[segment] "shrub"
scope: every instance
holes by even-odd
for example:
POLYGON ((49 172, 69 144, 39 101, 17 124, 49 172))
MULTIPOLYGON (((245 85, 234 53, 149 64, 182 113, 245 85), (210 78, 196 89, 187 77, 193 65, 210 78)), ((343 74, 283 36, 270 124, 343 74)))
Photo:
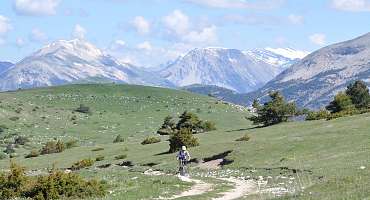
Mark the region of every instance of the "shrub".
POLYGON ((23 136, 19 136, 15 139, 14 144, 20 145, 24 145, 28 142, 30 141, 27 137, 23 136))
POLYGON ((172 153, 177 151, 183 146, 191 147, 198 146, 199 144, 198 140, 193 135, 191 130, 186 128, 182 128, 184 129, 179 129, 181 130, 177 132, 172 135, 171 136, 169 140, 170 144, 169 145, 170 147, 169 152, 172 153))
POLYGON ((17 121, 21 118, 15 116, 14 117, 10 117, 9 120, 13 121, 17 121))
POLYGON ((237 141, 249 141, 250 140, 250 136, 246 134, 247 135, 245 135, 242 137, 235 140, 237 141))
POLYGON ((75 171, 76 170, 78 170, 92 166, 95 162, 94 160, 90 159, 85 159, 81 160, 75 163, 71 166, 71 169, 75 171))
POLYGON ((15 158, 20 156, 16 153, 11 153, 9 156, 9 158, 15 158))
POLYGON ((75 111, 81 113, 87 114, 91 114, 92 113, 89 107, 82 104, 80 104, 80 106, 73 111, 75 111))
POLYGON ((75 148, 73 147, 78 147, 78 141, 76 140, 71 140, 65 143, 65 145, 66 149, 75 148))
POLYGON ((308 113, 306 117, 306 120, 310 121, 311 120, 317 120, 326 119, 330 116, 330 112, 324 109, 322 109, 316 112, 314 111, 308 112, 308 113))
POLYGON ((161 139, 157 137, 155 137, 151 136, 146 138, 140 143, 143 145, 152 144, 161 142, 161 139))
POLYGON ((216 126, 214 122, 208 121, 204 121, 203 123, 203 120, 200 124, 200 128, 203 129, 204 132, 208 132, 211 131, 216 130, 216 126))
POLYGON ((120 135, 117 135, 114 141, 112 142, 115 143, 119 143, 124 142, 124 138, 120 135))
POLYGON ((333 101, 331 102, 330 103, 326 108, 328 110, 332 113, 335 113, 347 110, 352 110, 355 108, 352 102, 351 97, 346 94, 342 92, 340 92, 335 96, 333 101))
POLYGON ((114 159, 119 160, 127 158, 127 155, 123 154, 124 155, 118 155, 114 157, 116 158, 114 159))
POLYGON ((103 156, 100 156, 96 157, 95 161, 102 161, 106 158, 103 156))
POLYGON ((32 150, 30 153, 25 156, 25 158, 31 158, 38 157, 40 154, 41 153, 37 150, 32 150))
POLYGON ((78 175, 71 173, 67 174, 59 171, 52 171, 49 175, 36 177, 30 177, 25 175, 25 169, 11 162, 10 172, 6 174, 0 174, 0 199, 12 199, 16 198, 41 200, 60 199, 72 198, 76 199, 92 197, 103 197, 106 193, 106 187, 104 183, 93 180, 86 181, 78 175))
POLYGON ((347 86, 346 93, 351 99, 353 104, 354 104, 356 108, 361 109, 367 108, 370 104, 370 98, 369 89, 366 84, 366 83, 360 80, 357 81, 347 86))
POLYGON ((5 150, 4 149, 4 153, 11 154, 11 153, 15 153, 15 145, 13 144, 8 144, 5 150))
POLYGON ((199 126, 201 123, 201 121, 197 115, 193 113, 185 111, 179 118, 180 118, 179 122, 177 123, 176 128, 179 130, 185 128, 189 129, 190 130, 194 133, 196 132, 196 130, 200 128, 199 126))
POLYGON ((99 148, 97 148, 91 150, 96 152, 97 151, 103 151, 104 149, 105 148, 97 147, 99 148))
POLYGON ((58 142, 53 141, 49 141, 51 142, 47 142, 42 148, 40 152, 42 154, 40 155, 48 154, 59 153, 64 151, 65 150, 65 146, 63 142, 61 141, 56 141, 58 142))

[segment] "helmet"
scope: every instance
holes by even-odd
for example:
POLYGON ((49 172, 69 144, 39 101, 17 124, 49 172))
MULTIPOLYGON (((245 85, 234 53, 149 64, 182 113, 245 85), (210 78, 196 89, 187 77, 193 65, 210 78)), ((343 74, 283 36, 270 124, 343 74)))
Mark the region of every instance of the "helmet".
POLYGON ((186 146, 182 146, 181 150, 182 149, 184 151, 186 151, 186 146))

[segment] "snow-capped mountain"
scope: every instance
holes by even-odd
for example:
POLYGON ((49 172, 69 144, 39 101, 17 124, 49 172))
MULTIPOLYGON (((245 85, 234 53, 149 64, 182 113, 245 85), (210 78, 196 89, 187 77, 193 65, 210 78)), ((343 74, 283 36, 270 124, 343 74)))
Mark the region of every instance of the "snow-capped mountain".
POLYGON ((303 56, 298 53, 294 54, 294 50, 288 49, 257 49, 249 51, 241 51, 236 49, 214 48, 204 48, 202 49, 194 49, 184 56, 180 57, 166 68, 160 72, 162 77, 181 87, 196 84, 209 85, 213 85, 233 90, 241 93, 255 90, 261 87, 280 73, 299 58, 303 56), (290 56, 285 58, 284 53, 290 56))
POLYGON ((279 73, 290 67, 290 66, 294 64, 309 54, 309 52, 296 50, 291 48, 271 48, 267 47, 267 48, 260 49, 256 49, 245 51, 243 52, 246 54, 256 59, 257 60, 276 66, 279 73))
POLYGON ((294 100, 298 105, 313 108, 318 108, 328 104, 328 103, 338 91, 344 90, 347 85, 353 81, 360 79, 366 81, 370 86, 370 33, 360 37, 323 48, 307 56, 303 59, 286 70, 258 91, 246 96, 258 98, 265 96, 269 91, 276 90, 280 91, 290 100, 294 100))
POLYGON ((13 63, 9 62, 0 62, 0 74, 4 72, 14 65, 13 63))
POLYGON ((171 86, 170 82, 157 78, 148 72, 139 69, 131 65, 118 62, 117 60, 110 56, 105 54, 93 45, 83 40, 76 39, 71 41, 60 40, 48 45, 17 63, 10 69, 0 75, 0 90, 12 90, 20 88, 27 88, 65 84, 93 78, 108 80, 113 82, 133 84, 164 86, 171 86))

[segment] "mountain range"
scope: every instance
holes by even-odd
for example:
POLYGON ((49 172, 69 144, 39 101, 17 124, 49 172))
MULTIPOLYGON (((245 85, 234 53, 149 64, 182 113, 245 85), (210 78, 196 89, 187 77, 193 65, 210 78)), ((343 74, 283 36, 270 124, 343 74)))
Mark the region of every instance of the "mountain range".
POLYGON ((284 71, 257 91, 244 95, 246 98, 246 102, 250 104, 254 98, 264 99, 270 91, 281 91, 288 100, 296 102, 299 106, 317 109, 327 105, 333 98, 336 93, 345 89, 347 85, 356 80, 364 80, 370 87, 370 33, 369 33, 354 39, 331 45, 318 50, 310 54, 284 71))

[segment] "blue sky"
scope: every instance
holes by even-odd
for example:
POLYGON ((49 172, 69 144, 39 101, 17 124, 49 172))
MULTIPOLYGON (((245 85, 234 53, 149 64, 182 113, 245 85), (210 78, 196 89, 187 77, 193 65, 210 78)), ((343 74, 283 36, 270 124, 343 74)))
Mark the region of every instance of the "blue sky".
POLYGON ((68 39, 79 38, 89 41, 98 47, 124 61, 147 67, 155 66, 173 59, 193 48, 211 46, 244 49, 271 47, 289 47, 301 50, 312 51, 329 44, 354 38, 370 31, 370 0, 365 0, 1 0, 0 5, 0 60, 16 62, 40 48, 46 44, 59 39, 68 39))

